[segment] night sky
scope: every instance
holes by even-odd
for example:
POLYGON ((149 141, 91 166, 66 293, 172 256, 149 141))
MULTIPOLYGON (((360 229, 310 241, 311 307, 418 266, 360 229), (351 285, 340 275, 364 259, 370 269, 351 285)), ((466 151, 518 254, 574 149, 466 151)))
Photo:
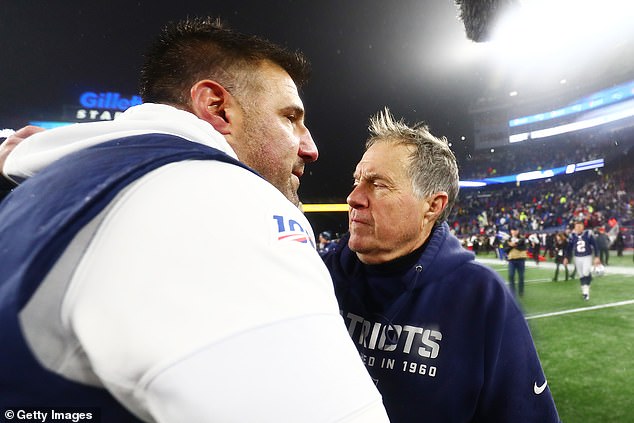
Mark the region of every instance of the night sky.
MULTIPOLYGON (((136 94, 138 74, 143 50, 166 22, 189 16, 211 15, 220 17, 234 29, 256 34, 305 53, 312 62, 313 76, 301 93, 307 110, 307 123, 320 150, 320 161, 308 166, 300 190, 304 202, 343 202, 351 186, 351 174, 361 154, 369 116, 388 105, 394 114, 410 122, 426 121, 434 134, 446 136, 461 160, 472 148, 473 121, 468 109, 479 97, 502 92, 519 83, 516 72, 511 79, 508 68, 478 59, 468 49, 482 52, 483 46, 467 40, 453 0, 259 1, 192 1, 14 1, 4 0, 0 6, 0 127, 17 127, 52 113, 60 113, 64 104, 76 104, 79 94, 86 91, 119 92, 128 95, 136 94)), ((598 69, 583 60, 566 75, 602 72, 614 66, 605 56, 609 51, 623 56, 626 47, 622 42, 593 55, 593 62, 602 64, 598 69)), ((528 77, 558 80, 559 76, 542 73, 532 67, 533 58, 525 58, 524 72, 528 77)))

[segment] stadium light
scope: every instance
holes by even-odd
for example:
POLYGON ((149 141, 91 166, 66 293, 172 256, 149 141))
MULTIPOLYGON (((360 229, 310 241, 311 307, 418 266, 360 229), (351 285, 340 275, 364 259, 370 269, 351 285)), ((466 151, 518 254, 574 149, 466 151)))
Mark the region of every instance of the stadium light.
POLYGON ((523 91, 543 89, 548 90, 561 83, 561 75, 572 67, 578 69, 594 66, 618 46, 624 44, 624 40, 631 40, 634 35, 634 3, 629 0, 523 0, 514 12, 502 17, 493 34, 488 48, 485 53, 496 69, 498 81, 506 77, 509 82, 521 87, 523 91))
MULTIPOLYGON (((569 116, 592 110, 597 110, 609 105, 618 103, 628 99, 634 98, 634 81, 631 81, 594 93, 555 110, 551 110, 532 115, 514 118, 509 121, 509 128, 517 127, 532 123, 555 119, 564 116, 569 116)), ((627 103, 623 103, 625 108, 634 107, 632 104, 627 103)), ((597 112, 605 114, 608 112, 597 112)))
POLYGON ((554 172, 551 168, 551 170, 539 171, 533 171, 521 173, 516 176, 516 181, 519 182, 534 180, 547 178, 552 177, 556 174, 554 172))
POLYGON ((485 186, 488 184, 486 182, 472 181, 460 181, 459 184, 460 187, 470 188, 481 187, 485 186))
POLYGON ((585 119, 579 120, 574 122, 550 127, 523 133, 515 134, 509 136, 509 142, 513 143, 534 139, 545 138, 599 126, 611 123, 617 121, 634 117, 634 104, 632 104, 633 100, 620 104, 615 105, 596 111, 595 116, 590 115, 585 119))
POLYGON ((519 183, 533 180, 550 178, 558 175, 569 174, 582 171, 597 169, 604 167, 604 158, 578 163, 573 163, 549 169, 531 171, 512 175, 508 175, 486 178, 481 180, 465 181, 460 181, 460 187, 468 188, 481 187, 494 184, 519 183))
POLYGON ((558 53, 573 48, 578 51, 587 51, 588 45, 596 41, 598 46, 606 40, 620 35, 631 26, 631 18, 634 13, 634 4, 629 0, 523 0, 515 11, 501 19, 492 41, 507 53, 514 52, 526 58, 544 57, 544 54, 558 53))

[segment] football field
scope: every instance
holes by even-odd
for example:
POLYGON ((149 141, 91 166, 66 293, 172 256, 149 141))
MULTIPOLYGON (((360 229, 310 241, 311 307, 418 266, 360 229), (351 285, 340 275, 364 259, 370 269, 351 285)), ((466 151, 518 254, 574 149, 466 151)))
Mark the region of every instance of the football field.
MULTIPOLYGON (((560 266, 559 282, 553 282, 554 263, 542 262, 537 266, 532 260, 527 260, 524 295, 520 302, 532 332, 546 376, 563 423, 620 422, 634 422, 634 266, 631 255, 619 257, 612 251, 610 261, 603 276, 593 277, 589 302, 582 299, 578 277, 573 280, 564 281, 564 272, 560 266)), ((507 264, 490 256, 478 256, 488 266, 499 272, 503 279, 507 280, 507 264)))

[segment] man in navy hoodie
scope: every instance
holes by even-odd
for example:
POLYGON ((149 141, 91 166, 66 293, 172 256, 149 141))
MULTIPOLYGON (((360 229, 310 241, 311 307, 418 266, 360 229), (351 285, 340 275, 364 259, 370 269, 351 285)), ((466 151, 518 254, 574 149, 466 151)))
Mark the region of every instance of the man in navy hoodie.
POLYGON ((354 187, 347 199, 349 206, 349 234, 324 259, 332 275, 341 311, 349 332, 370 374, 379 388, 391 422, 559 422, 559 417, 524 316, 504 282, 495 272, 475 262, 473 254, 463 249, 445 222, 458 194, 459 182, 456 160, 445 139, 435 138, 422 123, 412 126, 396 121, 386 108, 371 119, 366 150, 354 173, 354 187))

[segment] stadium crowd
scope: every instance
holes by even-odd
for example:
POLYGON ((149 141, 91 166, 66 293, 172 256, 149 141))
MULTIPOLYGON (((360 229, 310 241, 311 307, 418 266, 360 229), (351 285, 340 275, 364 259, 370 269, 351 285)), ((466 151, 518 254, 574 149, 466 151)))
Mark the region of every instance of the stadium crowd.
POLYGON ((589 171, 584 175, 566 176, 540 181, 533 181, 520 184, 509 184, 489 186, 484 189, 463 189, 450 219, 451 226, 459 236, 478 234, 491 227, 506 228, 512 223, 519 224, 528 231, 541 232, 552 232, 563 228, 575 219, 583 218, 588 227, 592 228, 608 224, 609 219, 616 219, 621 225, 626 226, 632 223, 632 207, 634 203, 634 196, 625 189, 632 184, 634 177, 634 171, 625 169, 614 173, 606 174, 600 171, 589 171))
POLYGON ((507 233, 512 225, 519 225, 528 234, 535 234, 540 237, 542 248, 553 252, 555 234, 569 229, 573 221, 582 219, 587 228, 597 231, 602 227, 609 235, 611 247, 621 254, 624 248, 632 246, 632 236, 634 196, 630 188, 634 182, 634 170, 628 165, 633 157, 627 142, 616 146, 606 154, 606 146, 597 141, 594 147, 582 148, 577 144, 567 144, 572 150, 564 149, 550 157, 540 148, 521 148, 511 151, 507 149, 502 155, 495 155, 499 160, 489 161, 491 169, 509 169, 497 175, 539 169, 533 160, 542 157, 543 168, 605 157, 606 167, 527 182, 491 185, 481 188, 463 188, 449 221, 453 231, 471 248, 478 252, 478 248, 494 249, 496 241, 500 234, 507 233), (567 155, 569 161, 562 161, 561 154, 567 155))

